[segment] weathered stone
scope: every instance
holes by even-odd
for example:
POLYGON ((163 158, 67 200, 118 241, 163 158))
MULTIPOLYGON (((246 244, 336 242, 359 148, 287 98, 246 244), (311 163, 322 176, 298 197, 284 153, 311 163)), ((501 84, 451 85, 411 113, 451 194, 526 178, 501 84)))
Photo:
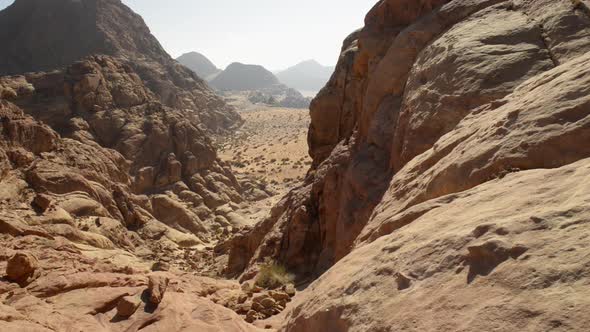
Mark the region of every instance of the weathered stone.
POLYGON ((252 308, 252 304, 250 303, 242 303, 237 306, 236 311, 239 314, 247 314, 251 309, 252 308))
POLYGON ((269 294, 275 301, 280 302, 288 300, 291 296, 288 293, 284 292, 274 291, 270 291, 269 294))
POLYGON ((286 294, 287 294, 291 297, 295 296, 296 292, 296 289, 294 285, 292 284, 288 284, 283 287, 283 288, 286 294))
POLYGON ((246 315, 246 316, 245 320, 250 323, 252 323, 258 319, 258 314, 257 312, 253 310, 249 310, 246 315))
POLYGON ((43 194, 37 194, 32 202, 42 211, 40 212, 44 212, 48 209, 52 202, 52 198, 50 196, 43 194))
POLYGON ((276 206, 269 217, 232 238, 228 271, 242 279, 252 277, 262 262, 277 261, 303 281, 322 275, 297 296, 280 329, 287 331, 340 330, 385 330, 393 326, 410 330, 461 330, 514 329, 532 324, 537 329, 582 329, 589 319, 568 309, 577 284, 588 262, 573 244, 584 240, 572 234, 550 234, 556 229, 585 228, 587 191, 579 183, 588 173, 589 141, 588 97, 590 21, 586 7, 568 0, 509 1, 495 0, 416 1, 381 0, 366 17, 365 27, 346 38, 334 75, 310 106, 311 123, 308 138, 313 163, 305 180, 276 206), (446 304, 466 301, 484 301, 485 311, 465 306, 450 308, 446 304), (535 312, 535 317, 506 315, 507 311, 535 312), (474 234, 472 229, 492 222, 495 226, 474 234), (427 322, 421 319, 426 312, 436 318, 427 322), (484 320, 460 319, 484 315, 484 320), (572 254, 562 253, 565 246, 572 254))
POLYGON ((9 280, 20 283, 25 282, 34 276, 36 270, 38 269, 39 265, 37 258, 33 255, 29 253, 24 252, 20 252, 12 256, 8 261, 6 269, 6 275, 9 280))
POLYGON ((131 317, 139 307, 142 302, 140 298, 136 296, 125 296, 118 302, 117 307, 117 315, 121 317, 126 318, 131 317))
POLYGON ((169 280, 167 277, 155 275, 150 275, 148 281, 149 303, 153 305, 157 305, 161 303, 168 286, 169 280))

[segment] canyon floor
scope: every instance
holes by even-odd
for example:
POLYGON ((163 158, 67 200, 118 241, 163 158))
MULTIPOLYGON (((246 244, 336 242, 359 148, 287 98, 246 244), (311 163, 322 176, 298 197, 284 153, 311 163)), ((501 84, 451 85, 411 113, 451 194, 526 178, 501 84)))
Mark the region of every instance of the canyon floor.
POLYGON ((235 133, 219 142, 219 155, 221 159, 230 163, 235 174, 240 182, 254 180, 262 185, 267 193, 271 193, 269 197, 262 196, 254 202, 244 203, 239 213, 250 223, 255 223, 265 217, 271 207, 295 185, 303 180, 311 162, 308 152, 307 141, 307 132, 310 121, 308 109, 294 109, 271 107, 264 105, 250 103, 244 95, 236 95, 226 100, 234 105, 245 121, 244 125, 235 133))

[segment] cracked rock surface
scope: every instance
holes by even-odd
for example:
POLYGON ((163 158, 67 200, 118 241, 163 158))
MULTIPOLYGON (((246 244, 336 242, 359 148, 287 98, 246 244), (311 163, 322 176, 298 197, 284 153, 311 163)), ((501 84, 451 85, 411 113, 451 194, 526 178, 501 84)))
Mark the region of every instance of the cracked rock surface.
POLYGON ((526 327, 532 330, 581 331, 590 323, 586 317, 589 267, 587 238, 590 193, 584 184, 590 173, 590 151, 586 143, 590 137, 590 43, 590 19, 584 6, 571 1, 494 1, 486 0, 422 1, 380 0, 366 17, 364 28, 351 34, 344 42, 336 72, 311 105, 311 124, 308 138, 313 164, 305 180, 285 197, 254 229, 233 238, 228 268, 244 281, 255 276, 260 264, 270 259, 285 264, 304 288, 282 314, 268 321, 283 331, 477 331, 486 330, 511 331, 526 327))

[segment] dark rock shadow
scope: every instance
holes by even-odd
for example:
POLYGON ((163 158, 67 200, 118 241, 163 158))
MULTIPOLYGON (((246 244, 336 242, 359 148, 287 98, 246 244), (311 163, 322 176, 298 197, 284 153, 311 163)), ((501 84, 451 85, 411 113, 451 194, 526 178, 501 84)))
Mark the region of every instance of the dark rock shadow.
POLYGON ((115 323, 120 322, 126 320, 130 319, 128 318, 130 317, 124 317, 117 314, 110 320, 111 323, 115 323))
POLYGON ((143 291, 141 295, 141 300, 145 303, 144 310, 147 313, 154 313, 158 307, 158 305, 150 303, 149 299, 150 297, 150 293, 149 289, 147 289, 143 291))
POLYGON ((487 276, 494 271, 495 268, 510 258, 515 259, 527 251, 529 249, 521 245, 513 246, 508 246, 505 242, 497 240, 490 240, 481 244, 468 247, 468 252, 466 265, 469 265, 469 271, 467 277, 467 283, 469 284, 473 282, 477 276, 487 276))
POLYGON ((40 271, 36 271, 22 278, 22 279, 17 281, 9 279, 7 276, 0 277, 0 282, 11 283, 13 283, 19 285, 19 287, 24 288, 28 287, 31 284, 40 277, 40 271))

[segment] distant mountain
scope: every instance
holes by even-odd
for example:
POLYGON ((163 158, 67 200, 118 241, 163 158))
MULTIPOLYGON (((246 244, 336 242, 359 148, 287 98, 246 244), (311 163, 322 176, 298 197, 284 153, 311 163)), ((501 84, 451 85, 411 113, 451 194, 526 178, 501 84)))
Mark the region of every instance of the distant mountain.
POLYGON ((254 103, 259 103, 275 106, 291 108, 305 108, 309 106, 310 98, 306 98, 297 90, 282 84, 274 74, 260 65, 252 65, 237 63, 232 63, 228 67, 209 82, 211 86, 220 91, 229 93, 236 92, 248 92, 250 101, 254 103))
POLYGON ((210 84, 217 89, 223 91, 248 91, 268 88, 280 83, 273 73, 259 65, 253 65, 238 63, 236 62, 231 64, 211 81, 210 84))
POLYGON ((217 74, 222 71, 214 65, 209 59, 200 53, 196 52, 190 52, 182 55, 176 59, 180 63, 190 69, 203 79, 209 79, 213 75, 217 74))
POLYGON ((332 66, 324 66, 314 60, 309 60, 300 63, 276 74, 277 78, 283 83, 293 88, 303 91, 318 91, 327 83, 335 68, 332 66))

